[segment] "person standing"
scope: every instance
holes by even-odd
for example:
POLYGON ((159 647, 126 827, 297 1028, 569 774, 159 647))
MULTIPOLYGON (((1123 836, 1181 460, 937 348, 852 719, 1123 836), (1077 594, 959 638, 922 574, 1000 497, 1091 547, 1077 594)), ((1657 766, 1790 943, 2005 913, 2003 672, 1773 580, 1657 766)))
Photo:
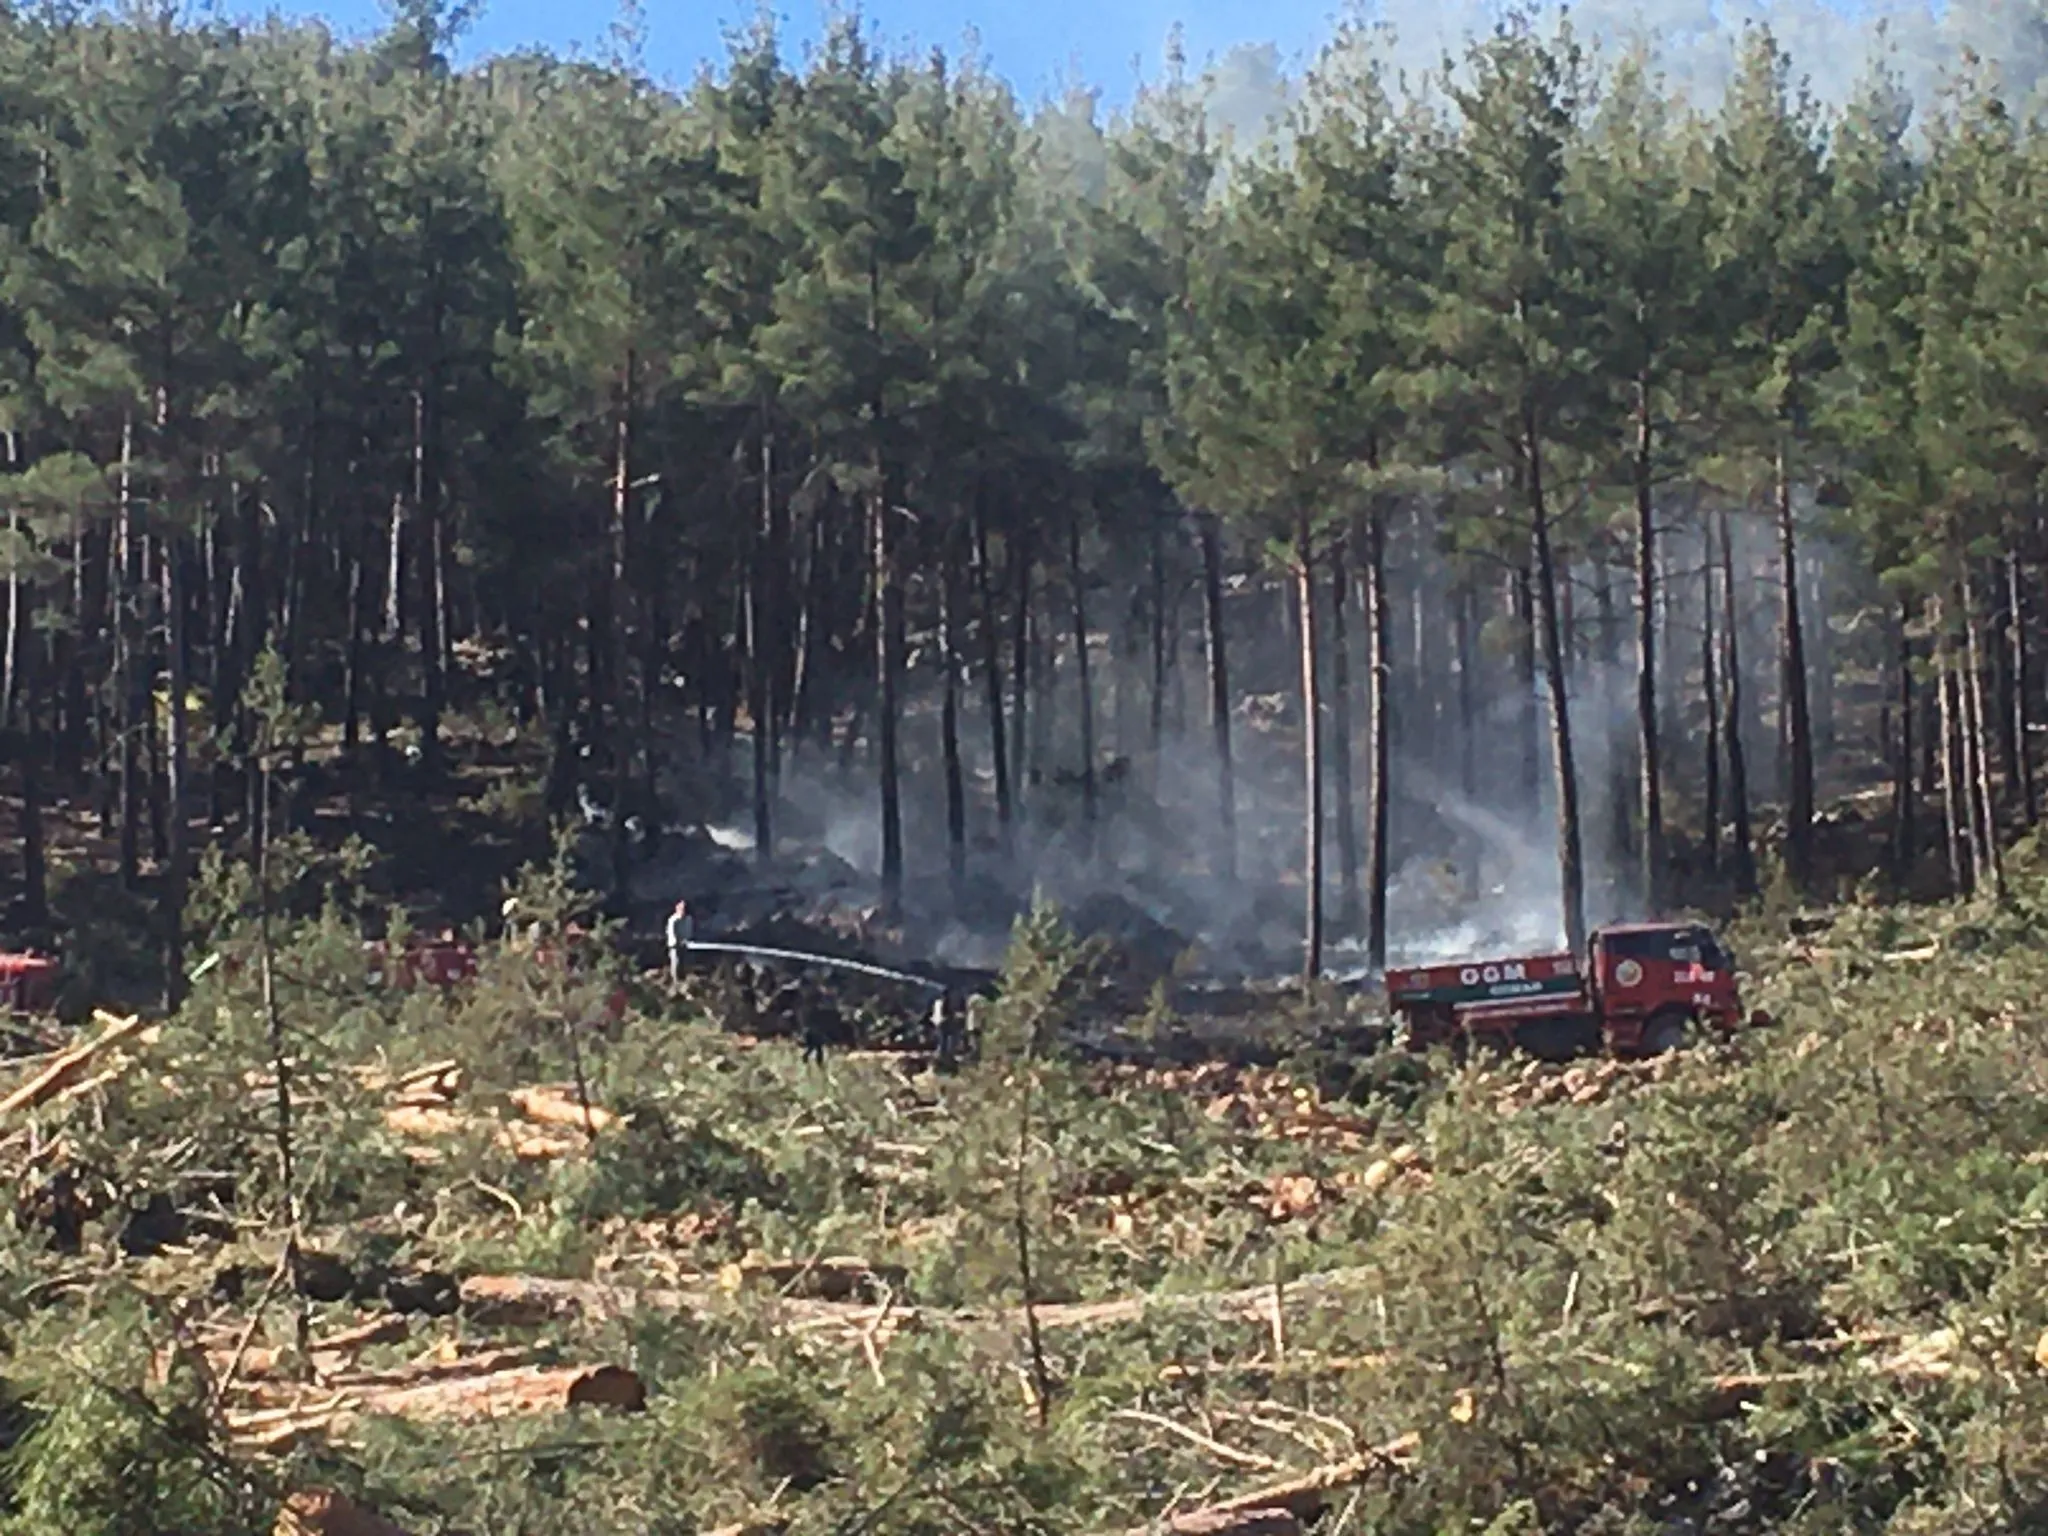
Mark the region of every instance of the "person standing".
POLYGON ((686 900, 678 900, 667 921, 666 933, 671 984, 679 987, 682 973, 682 959, 694 939, 694 920, 689 911, 686 900))

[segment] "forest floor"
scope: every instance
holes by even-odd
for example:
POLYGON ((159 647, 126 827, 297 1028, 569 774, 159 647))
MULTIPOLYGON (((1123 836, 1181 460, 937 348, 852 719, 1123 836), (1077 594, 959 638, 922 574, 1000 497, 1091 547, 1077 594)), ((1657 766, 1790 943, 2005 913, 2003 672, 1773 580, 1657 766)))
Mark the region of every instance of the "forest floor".
MULTIPOLYGON (((1775 1025, 1642 1065, 1306 1054, 1276 1066, 1100 1064, 1033 1047, 1085 1000, 1086 955, 1050 924, 1019 930, 981 1060, 944 1075, 913 1054, 854 1050, 808 1064, 793 1043, 737 1033, 720 988, 634 984, 625 1017, 599 1029, 605 981, 493 944, 474 983, 445 994, 388 992, 369 983, 359 924, 389 876, 308 840, 280 850, 270 1009, 245 876, 215 869, 194 907, 223 958, 174 1018, 129 1020, 113 1008, 43 1054, 0 1064, 0 1163, 18 1195, 0 1234, 0 1527, 30 1536, 136 1531, 361 1533, 876 1532, 1848 1531, 2028 1529, 2048 1503, 2048 1277, 2036 1260, 2048 1209, 2048 869, 2022 848, 2006 907, 1851 905, 1797 927, 1753 917, 1733 929, 1747 995, 1775 1025)), ((526 910, 557 918, 575 902, 560 869, 519 878, 526 910)), ((441 858, 489 830, 449 827, 441 858)))

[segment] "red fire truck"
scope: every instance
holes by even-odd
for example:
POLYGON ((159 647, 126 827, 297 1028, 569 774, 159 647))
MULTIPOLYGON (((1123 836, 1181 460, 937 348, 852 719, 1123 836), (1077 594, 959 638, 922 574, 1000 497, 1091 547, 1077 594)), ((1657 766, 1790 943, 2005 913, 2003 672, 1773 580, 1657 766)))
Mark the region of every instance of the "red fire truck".
POLYGON ((1743 1021, 1733 961, 1709 929, 1691 924, 1621 924, 1600 928, 1591 935, 1588 958, 1556 953, 1389 970, 1385 978, 1389 1005, 1406 1025, 1410 1048, 1477 1040, 1521 1049, 1554 1060, 1603 1047, 1619 1055, 1655 1055, 1683 1047, 1703 1030, 1729 1031, 1743 1021))
POLYGON ((62 974, 61 964, 52 957, 30 953, 0 953, 0 1013, 48 1013, 56 1008, 62 974))

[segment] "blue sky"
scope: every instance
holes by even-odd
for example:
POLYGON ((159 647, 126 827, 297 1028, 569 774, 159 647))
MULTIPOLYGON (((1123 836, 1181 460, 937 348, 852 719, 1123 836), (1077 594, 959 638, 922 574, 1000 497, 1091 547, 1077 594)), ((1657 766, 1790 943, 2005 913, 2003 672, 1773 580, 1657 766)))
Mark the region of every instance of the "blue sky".
MULTIPOLYGON (((1112 100, 1127 100, 1139 56, 1148 77, 1159 73, 1164 41, 1176 19, 1185 23, 1190 55, 1197 62, 1239 43, 1274 43, 1285 56, 1308 53, 1326 35, 1345 0, 868 0, 861 8, 883 41, 957 51, 970 25, 996 67, 1028 101, 1055 91, 1064 78, 1099 85, 1112 100)), ((486 0, 462 52, 470 56, 539 44, 566 51, 573 44, 598 52, 616 15, 614 0, 486 0)), ((648 63, 656 74, 685 81, 703 60, 723 56, 722 28, 747 21, 755 12, 754 0, 644 0, 648 63)), ((324 16, 344 34, 374 28, 383 22, 376 0, 334 0, 325 4, 283 0, 279 8, 291 14, 324 16)), ((774 6, 794 44, 815 35, 824 9, 813 0, 783 0, 774 6)))

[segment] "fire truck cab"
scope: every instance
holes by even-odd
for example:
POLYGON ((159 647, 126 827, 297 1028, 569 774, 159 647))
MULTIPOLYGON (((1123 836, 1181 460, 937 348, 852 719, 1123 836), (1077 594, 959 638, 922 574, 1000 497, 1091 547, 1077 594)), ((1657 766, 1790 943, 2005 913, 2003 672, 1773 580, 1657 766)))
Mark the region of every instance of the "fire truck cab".
POLYGON ((1741 1024, 1742 1014, 1733 961, 1711 931, 1697 924, 1611 924, 1592 933, 1587 958, 1557 953, 1392 970, 1385 975, 1389 1007, 1405 1023, 1411 1048, 1475 1040, 1520 1047, 1542 1057, 1559 1058, 1603 1048, 1621 1056, 1655 1055, 1683 1047, 1705 1030, 1725 1032, 1741 1024))

